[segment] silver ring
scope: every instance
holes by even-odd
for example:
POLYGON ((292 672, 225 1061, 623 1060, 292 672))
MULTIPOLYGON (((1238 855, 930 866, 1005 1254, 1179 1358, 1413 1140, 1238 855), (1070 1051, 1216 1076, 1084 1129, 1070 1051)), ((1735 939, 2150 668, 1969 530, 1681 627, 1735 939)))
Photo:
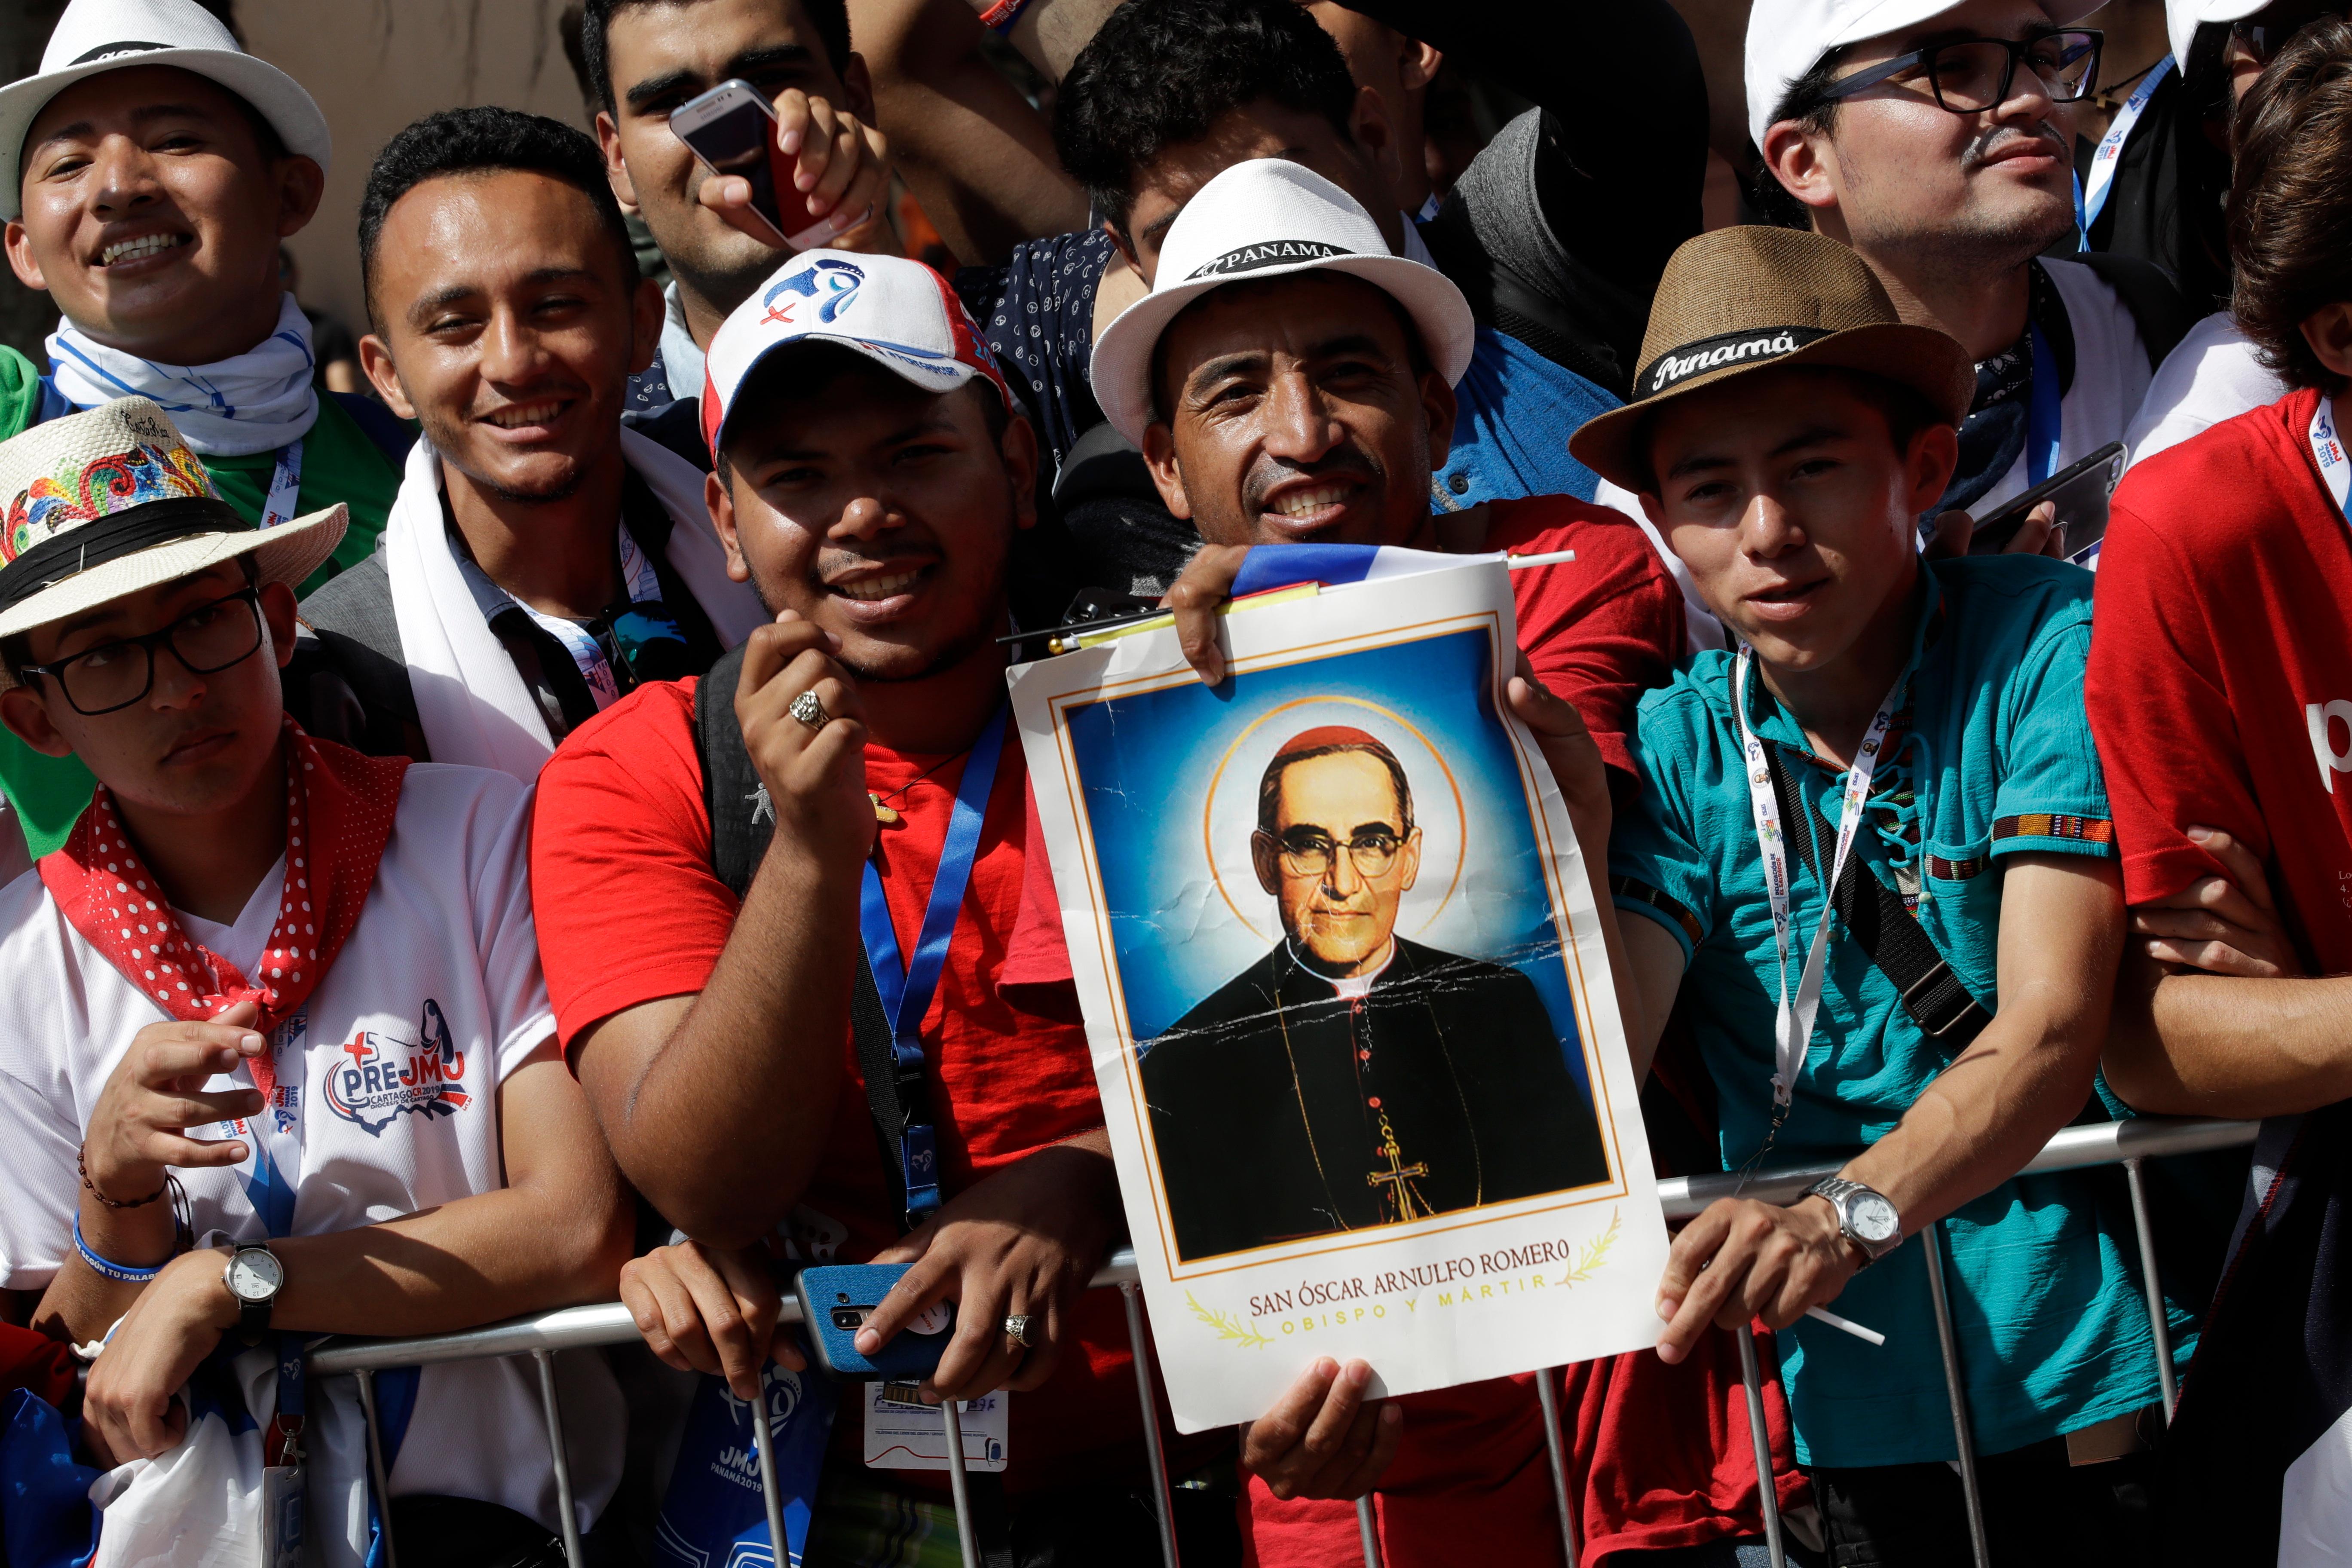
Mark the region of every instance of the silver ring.
POLYGON ((789 715, 814 731, 821 731, 832 719, 821 700, 812 689, 802 692, 793 699, 788 709, 789 715))
POLYGON ((1008 1314, 1003 1321, 1003 1331, 1007 1337, 1024 1349, 1033 1347, 1029 1335, 1033 1318, 1030 1314, 1008 1314))

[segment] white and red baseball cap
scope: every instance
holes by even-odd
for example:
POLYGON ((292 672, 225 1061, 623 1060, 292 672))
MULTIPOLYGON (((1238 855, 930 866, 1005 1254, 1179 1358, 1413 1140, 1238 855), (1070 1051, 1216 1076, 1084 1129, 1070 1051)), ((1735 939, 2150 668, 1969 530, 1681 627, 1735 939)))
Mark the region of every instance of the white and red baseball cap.
POLYGON ((844 347, 885 366, 917 386, 940 395, 959 389, 978 374, 992 384, 1010 413, 1021 412, 976 325, 945 279, 921 261, 822 248, 799 252, 725 320, 709 345, 700 412, 701 429, 715 461, 736 395, 770 353, 798 343, 821 342, 844 347))

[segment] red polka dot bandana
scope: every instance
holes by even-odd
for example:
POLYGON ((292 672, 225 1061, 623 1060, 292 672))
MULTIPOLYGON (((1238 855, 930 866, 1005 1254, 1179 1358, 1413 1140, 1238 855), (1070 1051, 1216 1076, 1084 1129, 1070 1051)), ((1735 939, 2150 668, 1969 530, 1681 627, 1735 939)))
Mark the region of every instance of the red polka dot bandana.
MULTIPOLYGON (((286 721, 288 775, 286 869, 279 912, 253 977, 189 938, 121 824, 110 792, 101 783, 63 847, 40 861, 43 882, 74 929, 171 1016, 186 1021, 206 1021, 236 1004, 251 1000, 260 1006, 258 1031, 266 1036, 301 1007, 358 921, 392 828, 407 758, 377 759, 309 737, 289 717, 286 721)), ((274 1097, 274 1065, 267 1052, 248 1063, 263 1094, 274 1097)))

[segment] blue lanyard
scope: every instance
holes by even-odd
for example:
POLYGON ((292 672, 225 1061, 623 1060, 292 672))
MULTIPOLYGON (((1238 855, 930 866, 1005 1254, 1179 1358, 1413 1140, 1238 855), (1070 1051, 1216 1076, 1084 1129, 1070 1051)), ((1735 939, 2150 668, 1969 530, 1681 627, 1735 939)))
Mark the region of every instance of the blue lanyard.
MULTIPOLYGON (((864 870, 860 920, 865 949, 891 1031, 894 1059, 901 1081, 920 1078, 926 1065, 919 1031, 936 991, 967 889, 1008 725, 992 716, 967 758, 912 963, 903 963, 876 862, 869 858, 864 870)), ((901 1172, 908 1217, 931 1212, 940 1205, 935 1130, 929 1120, 919 1123, 908 1118, 899 1136, 901 1172)))
POLYGON ((2053 357, 2039 323, 2029 323, 2032 360, 2026 455, 2028 486, 2042 483, 2057 469, 2062 430, 2062 392, 2053 357))

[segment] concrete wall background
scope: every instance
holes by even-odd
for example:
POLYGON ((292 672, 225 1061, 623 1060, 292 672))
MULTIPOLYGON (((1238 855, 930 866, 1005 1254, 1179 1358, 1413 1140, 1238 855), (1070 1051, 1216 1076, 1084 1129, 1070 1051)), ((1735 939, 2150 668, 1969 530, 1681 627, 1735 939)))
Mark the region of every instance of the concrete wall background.
POLYGON ((413 120, 440 109, 493 103, 541 113, 588 129, 591 121, 558 39, 561 0, 237 0, 236 18, 249 50, 282 68, 308 89, 326 113, 333 138, 333 158, 320 214, 290 244, 299 267, 303 303, 338 317, 356 334, 367 331, 355 237, 359 202, 367 170, 384 142, 413 120))

